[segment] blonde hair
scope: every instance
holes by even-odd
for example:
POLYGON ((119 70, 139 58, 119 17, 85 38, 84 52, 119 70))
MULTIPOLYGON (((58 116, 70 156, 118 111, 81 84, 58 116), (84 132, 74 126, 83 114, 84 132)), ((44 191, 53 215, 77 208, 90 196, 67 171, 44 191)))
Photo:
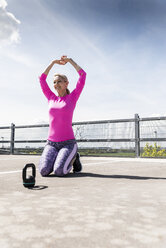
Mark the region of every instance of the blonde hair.
MULTIPOLYGON (((68 82, 68 77, 67 79, 66 75, 57 73, 55 75, 54 73, 54 78, 58 76, 59 77, 60 77, 66 82, 68 82)), ((70 90, 67 88, 66 90, 67 94, 70 94, 70 90)))

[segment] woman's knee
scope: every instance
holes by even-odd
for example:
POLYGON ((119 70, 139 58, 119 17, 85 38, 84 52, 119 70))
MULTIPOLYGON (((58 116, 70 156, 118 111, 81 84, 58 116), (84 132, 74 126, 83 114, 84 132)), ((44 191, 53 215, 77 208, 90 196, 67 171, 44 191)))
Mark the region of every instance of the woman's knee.
POLYGON ((55 175, 57 176, 61 176, 62 177, 66 175, 65 173, 64 175, 63 168, 57 168, 54 172, 55 175))
POLYGON ((64 147, 60 150, 55 162, 54 167, 54 174, 58 176, 63 176, 67 175, 71 171, 73 162, 76 156, 77 150, 77 144, 70 144, 64 147))
POLYGON ((42 176, 46 176, 50 174, 53 170, 53 167, 55 159, 57 154, 56 150, 52 147, 48 145, 47 145, 44 150, 40 158, 39 165, 39 171, 41 175, 42 176))
POLYGON ((54 174, 57 176, 58 176, 62 177, 68 175, 66 174, 70 174, 69 173, 72 168, 72 166, 71 164, 68 170, 64 170, 64 167, 59 167, 54 170, 54 174))
POLYGON ((39 169, 39 171, 42 177, 48 176, 48 175, 52 172, 48 171, 48 169, 44 167, 44 168, 39 169))

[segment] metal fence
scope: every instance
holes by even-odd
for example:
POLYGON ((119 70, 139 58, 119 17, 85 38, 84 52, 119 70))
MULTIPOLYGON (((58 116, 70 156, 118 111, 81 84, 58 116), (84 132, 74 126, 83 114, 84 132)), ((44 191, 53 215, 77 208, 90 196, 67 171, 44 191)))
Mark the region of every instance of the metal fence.
MULTIPOLYGON (((166 136, 166 117, 158 117, 140 118, 138 114, 135 114, 134 118, 128 119, 107 120, 99 121, 75 122, 72 124, 76 139, 76 140, 79 145, 80 149, 101 149, 103 148, 110 152, 114 149, 120 150, 124 149, 128 150, 133 151, 135 157, 140 157, 141 150, 144 146, 146 142, 157 142, 163 145, 161 146, 165 148, 166 136)), ((49 126, 48 124, 32 125, 27 125, 17 126, 12 123, 11 126, 0 127, 0 136, 1 138, 0 142, 1 146, 0 151, 1 154, 5 153, 10 154, 16 154, 18 150, 18 146, 26 145, 26 149, 30 148, 29 144, 42 148, 41 144, 46 143, 47 139, 46 141, 49 126)))

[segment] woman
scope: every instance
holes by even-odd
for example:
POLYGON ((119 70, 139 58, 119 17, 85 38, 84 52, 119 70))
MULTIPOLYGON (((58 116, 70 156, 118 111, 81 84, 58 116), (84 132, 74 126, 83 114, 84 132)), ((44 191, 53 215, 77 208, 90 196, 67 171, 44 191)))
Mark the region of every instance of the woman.
POLYGON ((44 94, 48 100, 49 112, 49 130, 47 142, 44 149, 40 159, 39 166, 39 170, 42 176, 46 176, 53 172, 58 176, 63 176, 69 173, 73 167, 73 172, 81 172, 82 168, 77 151, 78 149, 74 134, 72 127, 72 119, 74 110, 78 99, 81 93, 85 83, 86 74, 82 68, 74 62, 71 58, 67 58, 67 56, 62 56, 60 60, 55 60, 51 63, 40 77, 40 83, 42 90, 44 94), (55 64, 64 65, 68 62, 78 71, 79 77, 76 87, 71 93, 67 88, 69 83, 67 78, 65 75, 57 74, 54 75, 54 87, 57 92, 57 95, 52 92, 48 86, 46 80, 48 74, 51 69, 55 64))

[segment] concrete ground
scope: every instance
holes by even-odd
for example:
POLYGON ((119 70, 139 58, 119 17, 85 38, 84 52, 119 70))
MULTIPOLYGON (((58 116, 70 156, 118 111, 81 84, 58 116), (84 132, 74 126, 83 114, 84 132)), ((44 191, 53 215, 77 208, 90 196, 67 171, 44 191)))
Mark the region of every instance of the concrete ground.
POLYGON ((22 184, 22 169, 26 163, 34 163, 38 168, 39 156, 30 156, 0 155, 0 247, 3 248, 70 248, 72 247, 83 248, 166 248, 166 160, 158 159, 113 158, 81 157, 83 168, 83 172, 79 174, 75 174, 71 173, 67 176, 62 178, 53 176, 42 178, 37 169, 36 186, 32 189, 24 188, 22 184))

